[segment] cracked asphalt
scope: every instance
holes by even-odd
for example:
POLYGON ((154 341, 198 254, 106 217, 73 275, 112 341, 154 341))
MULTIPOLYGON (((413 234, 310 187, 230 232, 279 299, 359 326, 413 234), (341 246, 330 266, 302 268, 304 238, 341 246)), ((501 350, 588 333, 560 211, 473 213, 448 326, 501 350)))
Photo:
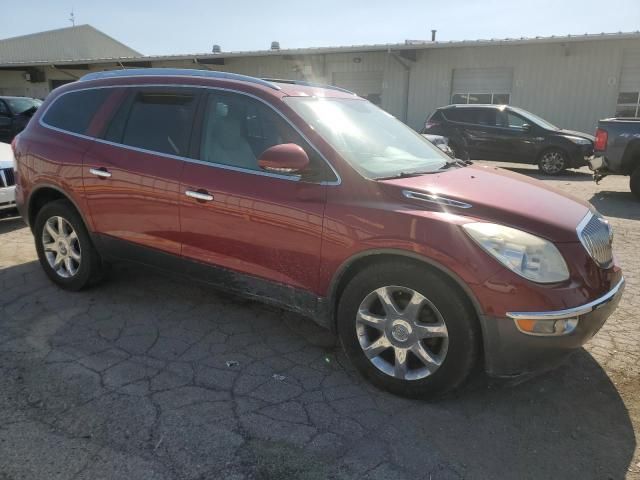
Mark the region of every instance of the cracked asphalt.
MULTIPOLYGON (((358 376, 337 346, 335 338, 306 319, 284 311, 226 295, 208 287, 128 265, 116 267, 105 284, 77 294, 61 291, 46 279, 37 262, 31 234, 18 219, 0 219, 0 480, 35 479, 352 479, 456 479, 533 478, 640 479, 640 456, 635 435, 640 431, 640 258, 640 206, 628 191, 628 178, 612 177, 595 186, 585 169, 545 181, 595 204, 616 228, 615 248, 629 283, 618 310, 594 339, 555 370, 524 381, 495 381, 479 375, 463 392, 436 402, 407 400, 376 390, 358 376)), ((517 171, 535 175, 535 170, 515 166, 517 171)))

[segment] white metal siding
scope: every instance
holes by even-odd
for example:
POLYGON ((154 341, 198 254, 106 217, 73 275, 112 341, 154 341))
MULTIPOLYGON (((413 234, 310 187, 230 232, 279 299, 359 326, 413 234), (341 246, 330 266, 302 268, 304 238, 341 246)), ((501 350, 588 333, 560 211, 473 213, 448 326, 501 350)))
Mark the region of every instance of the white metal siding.
POLYGON ((371 72, 333 72, 333 84, 351 91, 365 98, 369 95, 382 95, 383 85, 383 71, 373 71, 371 72))
POLYGON ((453 70, 452 93, 511 93, 513 76, 513 68, 464 68, 453 70))
POLYGON ((640 50, 628 50, 624 52, 622 69, 621 71, 619 92, 636 92, 640 91, 640 50))

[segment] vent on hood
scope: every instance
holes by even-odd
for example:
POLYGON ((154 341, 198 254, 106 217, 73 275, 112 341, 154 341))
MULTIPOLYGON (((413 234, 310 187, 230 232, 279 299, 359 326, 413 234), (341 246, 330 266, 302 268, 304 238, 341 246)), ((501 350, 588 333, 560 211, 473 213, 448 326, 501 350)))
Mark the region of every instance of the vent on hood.
POLYGON ((403 190, 403 195, 407 198, 447 206, 466 209, 473 206, 470 204, 455 200, 440 196, 436 194, 428 193, 418 192, 407 190, 403 190))

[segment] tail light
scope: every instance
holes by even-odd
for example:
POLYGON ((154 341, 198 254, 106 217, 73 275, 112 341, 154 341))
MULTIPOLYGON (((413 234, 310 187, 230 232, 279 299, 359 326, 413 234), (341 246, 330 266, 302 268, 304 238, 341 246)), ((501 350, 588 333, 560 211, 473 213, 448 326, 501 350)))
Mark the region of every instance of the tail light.
POLYGON ((428 119, 425 123, 424 128, 425 131, 440 125, 440 122, 429 120, 428 119))
POLYGON ((596 136, 594 145, 594 149, 597 151, 604 151, 606 148, 608 140, 608 132, 605 130, 598 128, 596 132, 596 136))

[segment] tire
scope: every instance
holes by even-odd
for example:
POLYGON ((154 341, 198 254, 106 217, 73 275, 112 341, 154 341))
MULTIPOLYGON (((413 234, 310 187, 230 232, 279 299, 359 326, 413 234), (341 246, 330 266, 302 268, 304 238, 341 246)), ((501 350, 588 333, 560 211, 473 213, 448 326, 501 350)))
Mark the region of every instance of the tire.
POLYGON ((100 281, 104 272, 101 259, 90 238, 83 221, 73 206, 67 200, 57 200, 47 204, 38 212, 34 225, 35 244, 40 264, 49 278, 56 284, 66 290, 77 291, 100 281), (59 235, 61 228, 64 235, 59 235))
POLYGON ((411 263, 401 261, 392 263, 388 262, 368 267, 356 274, 346 287, 339 301, 337 312, 337 327, 340 340, 347 355, 360 373, 378 387, 398 395, 417 398, 436 397, 460 387, 478 363, 480 351, 480 330, 475 312, 468 299, 454 282, 439 272, 411 263), (387 293, 401 312, 402 316, 385 315, 379 291, 387 293), (423 305, 413 310, 407 302, 408 297, 421 301, 423 305), (414 351, 422 354, 420 350, 428 352, 429 363, 424 363, 414 351), (426 330, 439 337, 419 339, 426 330), (373 352, 369 357, 365 354, 365 347, 373 352), (420 311, 418 316, 409 315, 410 311, 420 311), (374 319, 376 327, 369 326, 374 319))
POLYGON ((559 175, 568 167, 568 158, 566 153, 559 149, 550 149, 543 152, 540 156, 538 163, 539 170, 546 175, 559 175))
POLYGON ((630 177, 630 189, 634 196, 640 201, 640 166, 637 166, 633 172, 630 177))

